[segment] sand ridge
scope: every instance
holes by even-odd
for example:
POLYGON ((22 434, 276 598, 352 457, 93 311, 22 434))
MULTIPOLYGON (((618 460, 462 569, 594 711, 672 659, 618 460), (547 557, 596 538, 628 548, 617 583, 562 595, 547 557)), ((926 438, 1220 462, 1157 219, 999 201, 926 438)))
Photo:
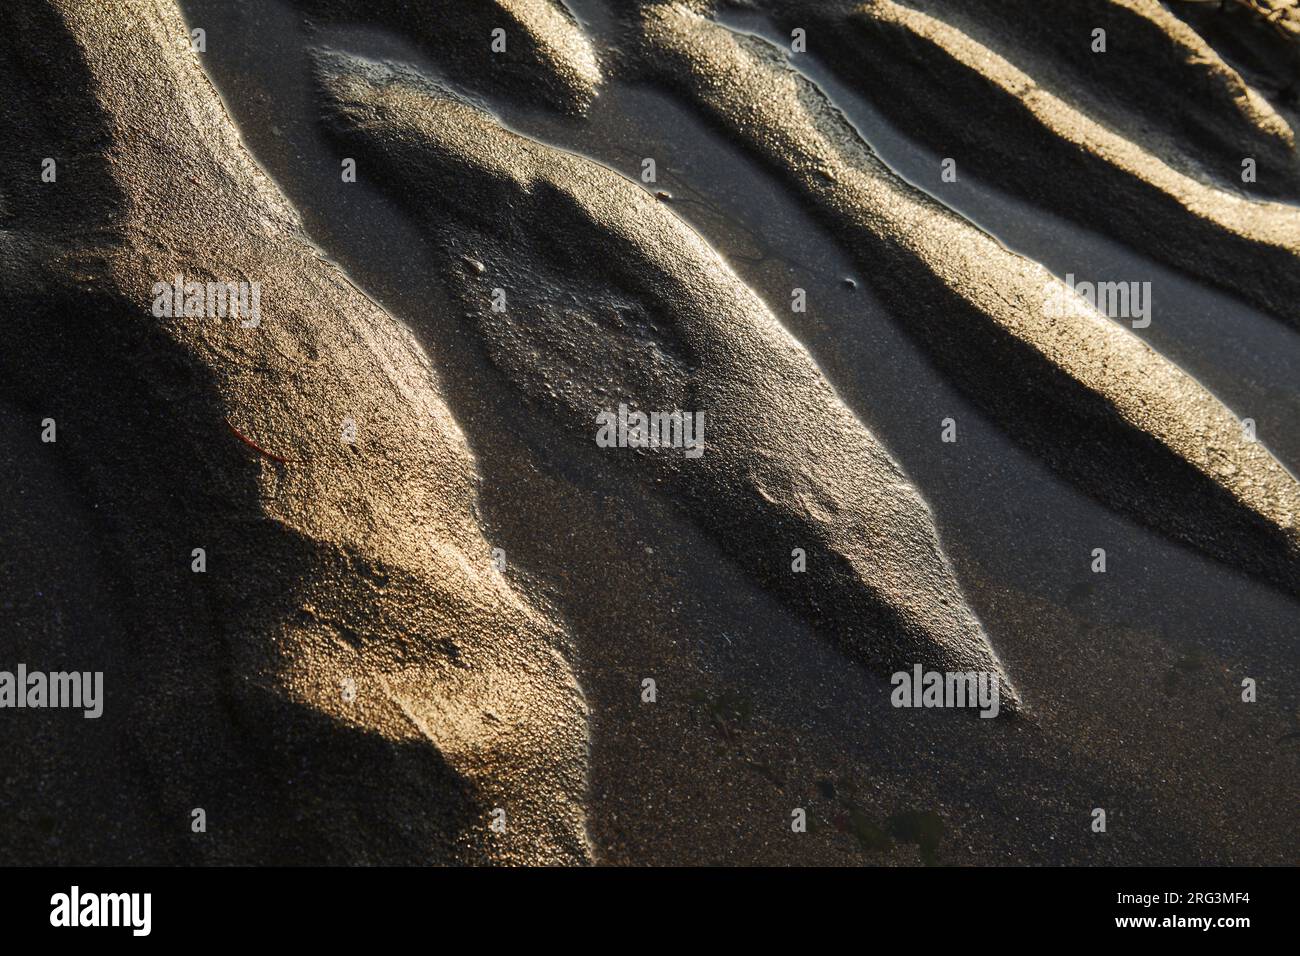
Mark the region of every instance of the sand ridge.
POLYGON ((807 354, 699 236, 648 191, 587 160, 544 146, 502 128, 489 116, 434 86, 374 63, 325 54, 318 60, 332 122, 345 142, 360 147, 419 213, 432 235, 447 235, 462 257, 450 271, 469 319, 496 366, 526 397, 543 404, 580 441, 595 440, 597 416, 624 403, 648 411, 686 410, 702 414, 707 425, 704 454, 696 460, 648 448, 628 455, 628 466, 682 501, 688 511, 723 542, 743 542, 734 554, 763 584, 826 623, 828 632, 862 660, 889 668, 920 662, 958 670, 991 670, 1000 675, 1010 707, 1015 697, 945 560, 925 502, 890 456, 838 400, 807 354), (796 547, 817 573, 795 572, 796 547), (509 298, 501 310, 490 306, 496 288, 509 298))
MULTIPOLYGON (((84 115, 104 151, 67 164, 58 188, 87 194, 81 221, 59 223, 70 242, 19 231, 6 236, 21 265, 5 293, 27 344, 7 351, 7 376, 37 404, 58 407, 70 464, 113 521, 104 559, 129 568, 130 600, 150 609, 149 624, 123 633, 122 668, 107 675, 111 700, 135 700, 130 747, 145 756, 171 851, 211 862, 270 862, 289 859, 431 862, 579 862, 588 858, 583 809, 587 741, 585 702, 570 667, 563 625, 516 592, 497 567, 476 516, 476 466, 426 356, 413 337, 305 240, 295 213, 246 152, 189 46, 185 25, 170 3, 132 0, 128 16, 75 3, 51 5, 43 23, 21 23, 5 37, 15 46, 27 28, 50 30, 64 60, 68 87, 85 91, 84 115), (234 319, 154 318, 151 285, 175 276, 261 281, 261 325, 245 329, 234 319), (122 380, 115 390, 78 384, 88 348, 122 380), (173 477, 122 483, 121 448, 130 448, 141 472, 173 477), (208 834, 188 836, 190 808, 202 805, 214 823, 208 834), (108 215, 94 202, 101 188, 117 190, 108 215), (205 549, 206 573, 192 574, 190 552, 205 549), (498 806, 508 815, 504 834, 489 829, 498 806), (353 442, 342 440, 349 419, 363 423, 353 442), (257 827, 231 825, 252 814, 265 817, 257 827)), ((141 857, 159 854, 158 835, 137 834, 141 857)))

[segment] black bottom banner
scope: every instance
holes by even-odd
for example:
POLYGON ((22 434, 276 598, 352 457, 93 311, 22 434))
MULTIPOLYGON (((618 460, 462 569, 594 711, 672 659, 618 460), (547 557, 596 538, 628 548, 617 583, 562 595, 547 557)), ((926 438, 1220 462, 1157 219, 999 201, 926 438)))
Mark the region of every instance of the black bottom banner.
POLYGON ((982 926, 990 938, 1118 938, 1231 941, 1258 930, 1284 931, 1293 919, 1283 909, 1296 898, 1293 869, 899 869, 823 870, 606 869, 574 870, 501 869, 0 869, 0 910, 7 940, 75 934, 82 943, 160 941, 208 943, 230 941, 347 944, 487 919, 490 934, 534 938, 550 931, 563 911, 579 933, 605 927, 649 939, 673 931, 696 933, 714 927, 733 938, 752 930, 767 934, 783 921, 802 934, 817 924, 806 921, 813 914, 836 917, 826 933, 843 933, 846 919, 873 933, 892 933, 904 926, 923 927, 926 941, 964 938, 982 926))

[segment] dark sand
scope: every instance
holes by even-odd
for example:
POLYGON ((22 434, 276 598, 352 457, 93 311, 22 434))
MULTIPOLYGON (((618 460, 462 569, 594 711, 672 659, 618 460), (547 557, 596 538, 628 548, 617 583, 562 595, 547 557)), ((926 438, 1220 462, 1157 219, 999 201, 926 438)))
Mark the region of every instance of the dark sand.
POLYGON ((0 709, 6 751, 0 862, 1119 864, 1287 863, 1297 858, 1299 508, 1295 114, 1284 93, 1289 39, 1253 18, 1114 0, 1027 17, 955 3, 680 4, 459 0, 437 15, 391 1, 124 0, 109 10, 30 0, 0 12, 0 161, 31 173, 0 184, 0 289, 8 346, 0 355, 0 422, 7 447, 0 666, 105 671, 105 716, 0 709), (890 671, 911 663, 999 671, 1019 695, 998 718, 890 706, 890 671), (705 457, 596 447, 594 415, 618 402, 705 410, 705 457), (1151 329, 1095 314, 1046 320, 1043 287, 1092 270, 1155 284, 1151 329), (262 283, 262 322, 152 316, 150 287, 174 276, 262 283), (1092 16, 1105 18, 1115 53, 1103 69, 1060 39, 1092 16), (1231 179, 1239 143, 1260 157, 1257 190, 1231 179), (806 62, 771 46, 797 25, 808 30, 806 62), (957 156, 960 186, 924 178, 942 156, 957 156), (42 156, 60 157, 58 183, 39 182, 42 156), (504 316, 484 306, 495 286, 508 289, 504 316), (188 51, 191 27, 206 29, 207 53, 188 51), (486 49, 495 25, 508 31, 505 54, 486 49), (58 420, 58 443, 39 441, 44 417, 58 420), (207 549, 208 571, 190 572, 191 548, 207 549), (342 158, 358 160, 357 183, 340 181, 342 158), (657 159, 657 183, 640 183, 643 158, 657 159), (789 572, 794 547, 807 550, 808 572, 789 572), (1241 702, 1242 678, 1258 681, 1258 702, 1241 702), (207 810, 207 833, 191 832, 192 808, 207 810), (808 832, 791 832, 792 809, 807 810, 808 832))

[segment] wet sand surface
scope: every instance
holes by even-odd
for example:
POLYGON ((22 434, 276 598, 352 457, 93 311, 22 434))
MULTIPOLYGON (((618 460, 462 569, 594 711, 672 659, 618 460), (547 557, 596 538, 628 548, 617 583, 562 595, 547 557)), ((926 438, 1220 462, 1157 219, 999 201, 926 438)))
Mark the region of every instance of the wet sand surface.
MULTIPOLYGON (((388 459, 362 478, 373 515, 408 494, 455 502, 458 544, 477 574, 492 576, 488 548, 503 549, 505 574, 488 588, 504 610, 466 619, 443 609, 476 599, 483 583, 449 589, 416 551, 444 535, 438 522, 344 521, 337 543, 305 494, 292 548, 236 544, 205 618, 176 602, 154 621, 158 598, 119 557, 147 544, 134 526, 104 533, 96 493, 119 467, 54 456, 37 438, 44 405, 16 386, 4 393, 16 556, 4 658, 99 668, 140 690, 134 725, 46 727, 19 742, 23 771, 5 777, 6 798, 22 808, 0 832, 0 850, 10 859, 217 861, 887 864, 1285 863, 1296 858, 1297 609, 1284 515, 1270 512, 1277 534, 1242 530, 1250 493, 1211 503, 1225 523, 1200 540, 1174 519, 1138 520, 1108 481, 1070 473, 1043 447, 1054 421, 1038 416, 1030 442, 980 379, 962 379, 915 328, 918 315, 942 320, 949 298, 923 291, 908 309, 888 260, 862 256, 857 221, 817 206, 775 154, 702 108, 702 97, 658 74, 641 4, 574 3, 565 43, 536 43, 537 98, 378 5, 183 1, 185 23, 206 29, 208 52, 189 59, 209 77, 248 157, 301 222, 301 249, 365 294, 325 309, 301 298, 303 329, 362 307, 428 357, 406 388, 427 388, 464 444, 463 491, 442 473, 388 459), (585 309, 593 285, 672 325, 712 357, 740 322, 790 336, 805 372, 760 360, 749 377, 692 357, 692 397, 724 392, 765 411, 758 447, 780 465, 765 486, 738 455, 702 486, 683 460, 666 473, 599 446, 561 410, 573 383, 546 362, 548 343, 571 355, 599 352, 600 342, 541 335, 546 302, 531 303, 520 334, 537 331, 537 366, 506 360, 466 289, 466 258, 495 267, 492 256, 533 267, 585 309), (793 476, 818 473, 836 414, 900 468, 895 505, 914 494, 941 550, 919 579, 877 587, 869 552, 858 578, 819 573, 787 586, 789 551, 823 526, 830 541, 865 495, 809 495, 793 476), (968 613, 1024 706, 997 718, 891 707, 889 669, 861 647, 924 650, 875 613, 932 584, 951 566, 955 609, 968 613), (445 84, 496 143, 516 134, 574 157, 545 167, 553 193, 529 183, 498 215, 502 233, 475 223, 499 192, 471 159, 461 175, 428 138, 429 111, 352 125, 330 110, 322 63, 338 78, 396 69, 400 85, 445 84), (560 193, 606 201, 592 163, 638 184, 644 158, 656 158, 660 213, 634 220, 628 200, 579 223, 560 193), (500 723, 500 687, 525 685, 514 706, 555 716, 494 750, 463 722, 500 723), (753 302, 719 321, 690 268, 731 274, 753 302), (656 215, 679 218, 700 240, 647 238, 630 266, 620 230, 658 229, 656 215), (345 649, 327 652, 283 623, 320 606, 345 649), (550 207, 564 236, 590 233, 585 262, 551 253, 543 229, 550 207), (205 836, 190 833, 187 812, 207 795, 230 812, 205 836), (492 836, 490 810, 504 804, 529 824, 519 841, 492 836), (376 713, 360 717, 329 688, 353 673, 376 713), (262 748, 251 771, 238 741, 263 724, 286 743, 262 748), (208 635, 222 634, 207 669, 188 667, 186 655, 208 635), (249 797, 231 794, 223 776, 250 772, 249 797), (821 394, 834 410, 809 421, 803 403, 821 394), (1259 701, 1241 702, 1241 678, 1259 681, 1259 701), (342 158, 358 159, 357 182, 340 181, 342 158), (187 708, 188 692, 235 702, 187 708), (807 809, 808 832, 791 832, 791 809, 807 809), (221 739, 215 759, 184 737, 221 739), (167 666, 138 664, 142 639, 167 666), (792 288, 807 290, 807 312, 790 311, 792 288), (1108 810, 1107 833, 1089 829, 1096 807, 1108 810), (944 418, 956 420, 958 442, 939 440, 944 418), (1107 573, 1091 572, 1096 547, 1107 550, 1107 573), (245 702, 251 684, 270 702, 245 702)), ((1300 336, 1283 321, 1130 248, 971 174, 941 183, 938 158, 813 55, 774 61, 830 98, 848 135, 868 145, 900 184, 917 186, 967 229, 1059 277, 1152 281, 1155 321, 1133 333, 1239 417, 1251 417, 1276 460, 1267 480, 1288 496, 1300 458, 1300 336)), ((202 499, 158 535, 186 557, 195 526, 286 521, 269 504, 293 467, 262 461, 229 506, 202 499)), ((279 379, 290 414, 257 430, 264 447, 290 448, 295 414, 328 437, 361 384, 324 411, 295 378, 291 329, 279 379)), ((381 456, 408 408, 370 393, 349 456, 381 456)), ((195 428, 194 402, 157 402, 134 434, 195 428)), ((716 15, 717 29, 776 41, 778 18, 732 9, 716 15)), ((91 401, 75 392, 60 416, 59 455, 91 401)), ((1222 486, 1190 476, 1169 494, 1182 504, 1222 486)), ((954 283, 964 301, 979 301, 981 276, 954 283)), ((186 362, 219 370, 219 345, 186 362)), ((218 386, 177 384, 175 393, 223 394, 218 386)), ((825 552, 852 560, 857 538, 825 552)), ((634 392, 637 367, 610 381, 634 392)), ((138 376, 167 365, 146 353, 138 376)), ((203 456, 178 437, 173 455, 203 456)), ((1185 471, 1148 471, 1157 483, 1185 471)))

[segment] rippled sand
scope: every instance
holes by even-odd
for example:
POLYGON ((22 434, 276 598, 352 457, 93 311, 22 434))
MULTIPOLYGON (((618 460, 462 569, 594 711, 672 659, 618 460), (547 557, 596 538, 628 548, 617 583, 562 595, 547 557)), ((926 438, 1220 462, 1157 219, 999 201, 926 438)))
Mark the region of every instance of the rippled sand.
POLYGON ((1300 226, 1293 17, 1132 0, 974 5, 948 0, 735 3, 463 0, 428 8, 387 0, 297 0, 269 3, 27 0, 0 12, 2 160, 31 174, 0 185, 0 293, 8 320, 0 411, 11 456, 0 664, 105 671, 105 717, 26 713, 11 722, 2 862, 1063 864, 1276 863, 1294 860, 1300 528, 1294 413, 1300 406, 1300 226), (915 667, 993 674, 1003 691, 998 718, 891 705, 891 675, 915 667), (172 278, 261 283, 261 322, 157 316, 153 287, 172 278), (601 447, 597 416, 620 407, 702 415, 704 450, 601 447), (1052 315, 1044 300, 1065 295, 1059 262, 1088 279, 1150 281, 1153 330, 1087 306, 1052 315), (1012 243, 965 213, 959 188, 980 188, 1028 224, 1012 243), (40 181, 42 157, 57 157, 57 181, 40 181))

